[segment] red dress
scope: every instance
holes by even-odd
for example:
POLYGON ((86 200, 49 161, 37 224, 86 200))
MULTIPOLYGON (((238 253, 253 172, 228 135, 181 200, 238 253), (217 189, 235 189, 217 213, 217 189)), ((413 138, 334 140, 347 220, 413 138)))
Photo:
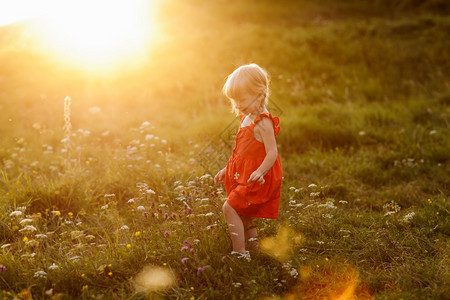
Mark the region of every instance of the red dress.
MULTIPOLYGON (((280 129, 278 125, 280 120, 276 117, 272 117, 268 112, 260 115, 248 126, 240 128, 236 136, 234 149, 226 167, 225 180, 225 188, 228 196, 227 203, 236 210, 238 214, 249 217, 271 218, 272 219, 278 218, 282 176, 282 169, 279 155, 274 164, 264 177, 265 183, 261 185, 258 181, 247 182, 250 176, 262 163, 266 155, 265 147, 263 143, 255 139, 253 132, 255 124, 260 121, 265 117, 271 119, 273 123, 275 137, 280 129)), ((241 114, 241 125, 244 118, 241 114)))

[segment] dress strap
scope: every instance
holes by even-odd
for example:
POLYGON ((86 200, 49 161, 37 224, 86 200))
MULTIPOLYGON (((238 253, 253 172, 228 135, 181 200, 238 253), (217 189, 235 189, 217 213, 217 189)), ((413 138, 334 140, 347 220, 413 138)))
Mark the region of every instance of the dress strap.
POLYGON ((252 130, 256 124, 264 118, 270 118, 273 124, 275 137, 279 132, 280 130, 279 123, 279 119, 278 117, 274 117, 269 113, 263 113, 258 116, 257 116, 251 125, 250 125, 252 130))

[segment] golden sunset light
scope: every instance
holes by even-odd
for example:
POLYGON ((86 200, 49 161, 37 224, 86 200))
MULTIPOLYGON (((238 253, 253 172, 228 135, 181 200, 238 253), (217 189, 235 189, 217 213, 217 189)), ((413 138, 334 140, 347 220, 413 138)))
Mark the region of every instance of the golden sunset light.
POLYGON ((128 58, 138 59, 150 41, 155 39, 156 27, 152 13, 156 1, 147 1, 143 0, 129 1, 118 0, 110 1, 103 0, 93 1, 80 0, 82 1, 43 1, 39 6, 33 1, 21 1, 13 7, 9 7, 9 14, 4 13, 0 14, 0 24, 31 18, 34 23, 33 28, 43 50, 53 57, 70 64, 81 65, 91 69, 106 67, 120 63, 121 59, 128 58))
POLYGON ((269 300, 317 299, 348 300, 402 299, 447 299, 450 244, 450 150, 450 0, 281 0, 0 0, 0 299, 246 299, 269 300))

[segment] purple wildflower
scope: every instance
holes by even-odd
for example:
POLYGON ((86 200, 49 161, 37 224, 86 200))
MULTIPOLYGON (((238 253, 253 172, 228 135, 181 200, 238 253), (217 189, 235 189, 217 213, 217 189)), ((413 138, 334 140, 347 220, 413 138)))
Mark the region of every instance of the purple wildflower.
POLYGON ((190 259, 187 257, 185 257, 181 259, 181 261, 183 265, 187 263, 186 262, 190 259))
POLYGON ((187 246, 183 246, 181 249, 181 251, 185 251, 189 250, 189 247, 187 246))
POLYGON ((0 272, 5 272, 7 269, 4 265, 0 265, 0 272))
POLYGON ((169 231, 165 231, 164 234, 165 238, 166 237, 170 236, 171 232, 169 231))
POLYGON ((200 267, 197 269, 197 275, 199 275, 203 273, 206 269, 210 267, 209 265, 204 265, 206 266, 200 267))
POLYGON ((142 213, 143 217, 148 218, 149 213, 148 212, 144 212, 142 213))
POLYGON ((169 214, 167 213, 164 214, 164 219, 167 219, 169 216, 169 214))

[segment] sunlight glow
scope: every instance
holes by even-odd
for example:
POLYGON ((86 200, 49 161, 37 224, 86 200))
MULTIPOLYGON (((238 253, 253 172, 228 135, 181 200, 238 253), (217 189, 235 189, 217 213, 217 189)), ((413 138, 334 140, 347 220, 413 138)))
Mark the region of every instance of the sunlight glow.
POLYGON ((156 26, 153 14, 155 1, 135 0, 131 1, 117 0, 98 0, 94 1, 80 0, 75 1, 53 1, 46 11, 44 21, 39 24, 38 33, 42 38, 44 46, 57 57, 74 64, 80 64, 89 68, 98 68, 107 67, 122 62, 126 59, 135 59, 144 53, 150 41, 154 39, 156 34, 156 26))

